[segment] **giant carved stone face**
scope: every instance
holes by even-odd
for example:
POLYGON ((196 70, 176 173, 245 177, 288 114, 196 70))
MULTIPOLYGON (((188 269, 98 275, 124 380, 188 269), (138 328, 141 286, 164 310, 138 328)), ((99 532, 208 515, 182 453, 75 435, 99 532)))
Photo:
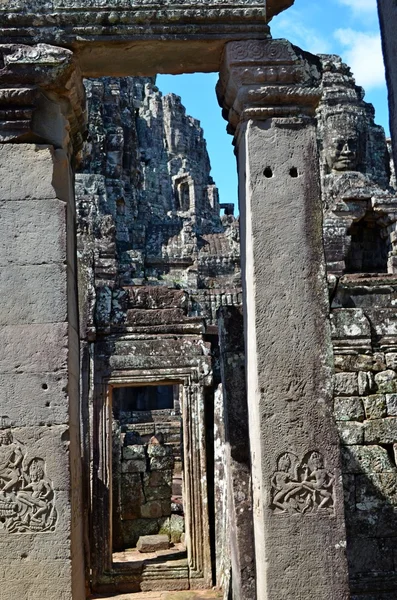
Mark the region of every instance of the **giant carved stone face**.
POLYGON ((327 165, 330 171, 342 172, 347 171, 358 171, 363 161, 364 153, 364 137, 361 129, 359 120, 343 115, 332 115, 327 118, 324 139, 324 152, 327 165))

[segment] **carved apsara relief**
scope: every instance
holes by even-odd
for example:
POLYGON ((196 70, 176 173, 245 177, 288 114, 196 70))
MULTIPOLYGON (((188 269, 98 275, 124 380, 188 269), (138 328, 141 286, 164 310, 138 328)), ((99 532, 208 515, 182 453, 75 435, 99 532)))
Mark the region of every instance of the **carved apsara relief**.
POLYGON ((54 531, 57 518, 57 512, 55 506, 55 496, 52 483, 46 476, 46 467, 45 462, 42 458, 35 456, 29 457, 23 445, 15 439, 10 429, 2 429, 0 433, 0 529, 9 533, 25 533, 54 531))
POLYGON ((325 468, 324 459, 321 453, 317 451, 310 451, 302 459, 290 452, 286 452, 280 455, 277 461, 277 469, 271 478, 271 507, 275 513, 313 513, 319 511, 332 514, 334 510, 334 490, 335 476, 325 468))

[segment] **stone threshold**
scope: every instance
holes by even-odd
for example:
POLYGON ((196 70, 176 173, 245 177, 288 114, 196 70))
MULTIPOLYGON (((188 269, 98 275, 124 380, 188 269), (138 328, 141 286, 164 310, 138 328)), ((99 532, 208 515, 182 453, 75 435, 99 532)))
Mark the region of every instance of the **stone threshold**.
POLYGON ((142 592, 108 596, 98 595, 90 596, 88 600, 208 600, 221 599, 224 595, 218 590, 198 590, 196 591, 179 591, 171 592, 173 591, 142 592))

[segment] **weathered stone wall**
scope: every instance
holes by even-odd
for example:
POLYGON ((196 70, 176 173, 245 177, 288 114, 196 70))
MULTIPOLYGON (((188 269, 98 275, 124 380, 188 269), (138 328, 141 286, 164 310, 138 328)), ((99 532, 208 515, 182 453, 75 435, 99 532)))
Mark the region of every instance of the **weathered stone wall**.
POLYGON ((396 464, 397 432, 397 413, 396 409, 397 373, 396 368, 397 332, 395 324, 395 305, 397 294, 396 276, 345 276, 340 280, 333 302, 332 319, 335 365, 334 411, 337 422, 342 448, 347 534, 347 550, 352 591, 354 598, 393 598, 395 594, 397 576, 394 558, 397 541, 397 525, 395 517, 397 502, 397 469, 396 464))
POLYGON ((1 595, 9 600, 57 598, 83 600, 85 596, 85 567, 83 541, 82 475, 80 458, 79 347, 76 279, 75 214, 73 186, 73 151, 78 151, 84 127, 84 90, 71 51, 46 45, 25 47, 0 44, 0 228, 1 232, 0 287, 3 300, 0 319, 1 333, 0 456, 0 531, 1 595))
POLYGON ((71 227, 70 213, 73 209, 73 197, 67 184, 71 181, 68 157, 63 150, 43 145, 20 144, 0 146, 0 191, 2 252, 0 278, 3 299, 1 316, 2 346, 0 369, 2 384, 0 430, 0 541, 3 581, 8 599, 29 598, 36 600, 57 597, 67 599, 73 596, 80 600, 84 597, 84 562, 82 553, 81 520, 81 476, 79 458, 78 336, 74 295, 67 293, 75 269, 73 247, 67 247, 65 236, 66 224, 71 227), (21 563, 25 568, 26 581, 21 578, 21 563), (21 236, 25 242, 23 246, 17 241, 21 236), (71 310, 67 323, 68 305, 71 310))
POLYGON ((342 447, 342 466, 347 534, 347 551, 352 598, 391 598, 395 597, 396 577, 393 557, 397 534, 395 519, 397 472, 394 450, 397 442, 397 422, 394 407, 396 376, 394 357, 396 348, 395 309, 396 279, 395 272, 396 190, 389 185, 395 181, 389 167, 389 155, 383 130, 374 124, 373 107, 363 101, 364 91, 355 85, 349 68, 334 56, 322 56, 323 74, 323 95, 318 112, 324 218, 324 237, 331 302, 331 317, 335 367, 334 386, 334 411, 342 447))
MULTIPOLYGON (((113 547, 115 551, 135 547, 140 535, 168 534, 171 542, 180 542, 184 530, 183 503, 181 491, 183 476, 182 451, 182 423, 180 407, 180 393, 179 386, 167 386, 173 397, 173 407, 168 409, 130 410, 128 406, 121 406, 115 396, 117 390, 113 390, 112 409, 113 416, 112 437, 113 456, 112 461, 113 517, 113 547)), ((153 387, 147 389, 156 391, 157 387, 153 387)), ((128 393, 128 387, 121 390, 128 393)))
POLYGON ((82 165, 76 177, 76 191, 78 206, 78 243, 81 289, 82 336, 86 337, 97 326, 120 325, 124 322, 119 308, 124 286, 148 284, 183 288, 190 290, 189 312, 196 316, 203 316, 214 324, 216 310, 221 304, 240 303, 239 290, 240 278, 238 221, 230 214, 221 217, 217 189, 210 175, 210 165, 202 130, 197 120, 187 116, 179 98, 172 95, 163 98, 151 79, 129 78, 119 80, 109 79, 86 81, 89 111, 89 137, 83 149, 82 165), (93 312, 95 295, 98 299, 95 325, 93 312))
MULTIPOLYGON (((170 375, 188 364, 204 371, 212 350, 197 336, 193 347, 186 336, 199 333, 203 316, 208 326, 215 323, 218 306, 241 305, 238 221, 228 214, 220 218, 216 188, 209 175, 209 163, 202 132, 197 121, 186 116, 177 96, 162 97, 151 79, 109 79, 87 83, 92 122, 84 156, 82 173, 78 175, 80 277, 87 295, 82 300, 86 310, 82 336, 95 341, 96 374, 157 371, 162 364, 170 375)), ((394 550, 393 499, 396 468, 394 460, 394 402, 396 374, 393 361, 395 348, 393 318, 396 193, 389 187, 389 159, 382 129, 374 124, 372 108, 364 102, 361 89, 355 86, 349 70, 337 57, 321 56, 322 98, 318 113, 318 136, 324 216, 324 236, 332 306, 335 377, 334 409, 343 451, 343 469, 350 583, 353 594, 388 594, 394 583, 394 567, 390 557, 394 550), (388 270, 391 275, 380 277, 341 276, 350 270, 362 271, 367 264, 362 257, 377 254, 382 259, 373 263, 372 271, 388 270), (360 233, 361 223, 366 223, 364 234, 360 233)), ((253 558, 241 553, 242 535, 251 524, 240 517, 227 523, 218 517, 217 560, 219 579, 229 586, 231 558, 234 597, 247 594, 253 579, 253 558), (225 539, 234 539, 230 555, 225 539)), ((250 481, 247 464, 230 455, 227 430, 217 448, 216 483, 220 501, 237 515, 241 494, 237 484, 250 481), (232 472, 242 470, 235 486, 224 476, 221 461, 226 460, 232 472)), ((218 395, 216 431, 222 431, 224 403, 238 392, 227 385, 218 395)), ((134 490, 139 495, 143 490, 140 475, 134 490)), ((126 493, 128 485, 114 501, 123 510, 120 496, 126 493)), ((155 517, 156 526, 168 516, 155 517)), ((140 450, 146 457, 147 447, 141 444, 140 450)), ((223 358, 224 371, 229 361, 223 358)))

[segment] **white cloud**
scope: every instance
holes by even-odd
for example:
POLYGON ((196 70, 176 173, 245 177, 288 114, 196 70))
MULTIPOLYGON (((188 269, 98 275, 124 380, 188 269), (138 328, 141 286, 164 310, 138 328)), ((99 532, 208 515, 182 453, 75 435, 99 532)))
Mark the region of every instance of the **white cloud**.
POLYGON ((350 7, 354 11, 359 13, 363 12, 376 12, 377 9, 376 0, 338 0, 340 4, 350 7))
MULTIPOLYGON (((350 67, 355 77, 357 84, 362 86, 368 90, 374 88, 383 86, 385 83, 384 67, 380 35, 379 33, 366 33, 354 30, 350 29, 339 29, 334 32, 334 36, 345 49, 342 53, 342 58, 350 67)), ((364 5, 368 0, 348 0, 352 3, 357 3, 362 1, 364 5)))
POLYGON ((278 18, 274 23, 272 30, 272 34, 274 38, 281 37, 285 37, 294 44, 314 54, 331 53, 332 47, 328 39, 317 30, 313 28, 305 26, 298 11, 292 9, 290 12, 278 18))

